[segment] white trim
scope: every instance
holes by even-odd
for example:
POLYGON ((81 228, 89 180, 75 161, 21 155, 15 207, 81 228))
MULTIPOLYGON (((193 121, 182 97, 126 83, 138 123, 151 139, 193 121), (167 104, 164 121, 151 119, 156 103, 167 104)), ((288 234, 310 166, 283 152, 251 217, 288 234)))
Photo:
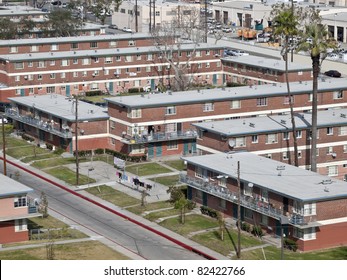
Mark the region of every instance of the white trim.
POLYGON ((347 222, 347 217, 341 217, 343 218, 338 218, 325 220, 321 221, 317 221, 318 223, 325 226, 325 225, 329 225, 334 224, 343 223, 347 222))
POLYGON ((209 152, 214 154, 223 153, 223 152, 215 150, 214 149, 199 145, 198 143, 196 146, 197 150, 198 149, 209 152))

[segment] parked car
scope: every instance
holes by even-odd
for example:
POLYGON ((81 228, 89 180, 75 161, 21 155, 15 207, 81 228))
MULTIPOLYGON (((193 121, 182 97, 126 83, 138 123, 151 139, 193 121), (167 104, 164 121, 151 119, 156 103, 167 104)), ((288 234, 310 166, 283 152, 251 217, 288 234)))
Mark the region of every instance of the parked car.
POLYGON ((132 33, 133 32, 132 29, 125 27, 121 30, 128 33, 132 33))
POLYGON ((230 53, 233 53, 230 55, 239 56, 248 55, 250 54, 241 50, 232 49, 231 51, 230 49, 230 53))
MULTIPOLYGON (((4 120, 4 124, 7 124, 8 122, 8 121, 5 117, 3 120, 4 120)), ((2 124, 2 118, 0 115, 0 126, 2 124)))
POLYGON ((108 28, 113 29, 118 29, 118 26, 114 24, 112 24, 108 26, 108 28))
POLYGON ((328 70, 330 71, 326 71, 324 74, 331 77, 335 77, 337 78, 341 77, 341 73, 339 71, 335 70, 328 70))

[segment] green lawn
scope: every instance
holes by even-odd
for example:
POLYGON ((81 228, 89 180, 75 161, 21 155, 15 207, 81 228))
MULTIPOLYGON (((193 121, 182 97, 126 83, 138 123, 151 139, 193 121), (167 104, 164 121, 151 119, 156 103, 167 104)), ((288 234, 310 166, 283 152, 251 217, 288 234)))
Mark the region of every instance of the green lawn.
POLYGON ((126 166, 126 172, 128 172, 138 176, 145 176, 163 173, 167 173, 172 171, 171 170, 160 165, 161 164, 153 163, 147 163, 145 164, 135 164, 137 165, 126 166))
MULTIPOLYGON (((62 180, 71 185, 75 185, 76 183, 76 173, 68 168, 63 166, 59 166, 54 168, 48 169, 46 169, 45 172, 61 180, 62 180)), ((79 174, 79 185, 85 185, 89 183, 94 183, 97 182, 93 179, 81 174, 79 174)))
POLYGON ((50 153, 49 150, 38 147, 34 145, 27 145, 25 146, 19 146, 11 148, 7 148, 6 150, 6 154, 7 154, 10 156, 18 159, 23 157, 34 156, 36 152, 36 155, 44 154, 48 154, 50 153))
POLYGON ((160 223, 160 225, 165 227, 177 233, 185 236, 191 232, 195 232, 201 230, 211 228, 218 227, 218 223, 216 219, 214 219, 199 215, 194 214, 190 215, 186 215, 186 219, 185 224, 181 224, 180 222, 180 218, 179 217, 171 218, 167 219, 160 223))
POLYGON ((151 180, 160 184, 167 186, 174 186, 180 184, 179 179, 179 175, 171 175, 173 176, 157 177, 153 177, 148 179, 151 180))
POLYGON ((27 163, 34 161, 43 160, 50 158, 52 158, 59 159, 60 157, 59 155, 52 153, 46 153, 44 154, 39 154, 35 156, 28 156, 21 159, 22 162, 27 163))
POLYGON ((165 161, 164 163, 168 165, 173 168, 177 169, 178 171, 182 171, 186 169, 186 167, 183 160, 173 160, 171 161, 165 161))
MULTIPOLYGON (((31 146, 33 145, 24 140, 19 138, 14 138, 10 136, 9 136, 5 138, 6 144, 6 148, 20 147, 23 146, 31 146)), ((1 138, 0 142, 2 146, 2 137, 0 137, 1 138)))
MULTIPOLYGON (((219 230, 215 230, 208 232, 200 234, 194 235, 191 239, 195 241, 200 244, 201 244, 226 256, 232 251, 235 251, 235 246, 237 246, 238 238, 237 231, 230 229, 226 230, 228 231, 224 230, 224 239, 222 242, 220 232, 219 230)), ((241 248, 246 248, 256 246, 263 244, 259 239, 243 234, 241 236, 241 248)))
POLYGON ((74 157, 70 158, 64 158, 60 157, 58 158, 52 158, 45 160, 36 161, 33 163, 31 165, 36 168, 41 169, 49 168, 61 165, 72 164, 70 163, 75 163, 75 159, 74 157))
POLYGON ((94 96, 88 96, 82 97, 84 98, 80 100, 82 101, 85 100, 90 101, 96 103, 102 103, 107 102, 103 99, 105 98, 109 98, 113 96, 110 95, 98 95, 94 96))
POLYGON ((111 203, 118 206, 122 207, 139 204, 141 203, 141 201, 122 192, 118 191, 111 187, 104 185, 100 185, 102 186, 88 188, 86 191, 111 203))
POLYGON ((167 201, 159 201, 157 202, 145 204, 145 206, 138 205, 127 208, 127 210, 138 215, 142 214, 143 212, 148 211, 160 209, 172 207, 174 206, 169 202, 167 201))

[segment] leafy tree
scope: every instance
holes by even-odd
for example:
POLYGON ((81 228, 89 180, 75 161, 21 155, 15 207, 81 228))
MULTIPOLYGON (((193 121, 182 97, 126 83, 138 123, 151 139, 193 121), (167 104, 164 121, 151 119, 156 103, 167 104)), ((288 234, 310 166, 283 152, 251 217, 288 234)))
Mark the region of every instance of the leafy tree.
POLYGON ((220 237, 223 242, 224 238, 224 235, 225 221, 223 214, 224 213, 218 212, 217 213, 217 218, 219 226, 220 236, 220 237))
POLYGON ((81 19, 73 17, 71 11, 67 9, 58 9, 51 12, 48 16, 48 20, 42 27, 44 34, 49 37, 65 37, 77 35, 77 31, 82 25, 81 19))
POLYGON ((5 40, 11 39, 15 39, 17 32, 17 24, 12 21, 8 18, 0 18, 0 39, 5 40))
POLYGON ((169 84, 171 90, 185 91, 193 82, 194 84, 193 74, 198 72, 197 65, 192 63, 192 62, 196 56, 196 49, 199 43, 203 42, 204 38, 204 30, 200 29, 200 11, 194 8, 190 9, 188 14, 182 7, 175 10, 176 17, 169 22, 163 22, 158 26, 151 29, 151 34, 153 39, 153 43, 158 52, 158 56, 155 56, 157 60, 153 60, 153 64, 163 65, 161 66, 156 66, 154 70, 160 78, 161 75, 159 88, 168 88, 169 84), (184 57, 179 56, 188 39, 191 43, 191 52, 189 57, 184 57), (168 86, 164 84, 165 77, 167 77, 168 82, 168 86))
POLYGON ((18 33, 22 35, 30 34, 35 27, 37 25, 30 19, 26 18, 22 18, 19 23, 18 33))
POLYGON ((318 78, 320 71, 322 63, 327 56, 328 50, 337 48, 337 43, 334 39, 330 37, 326 25, 321 24, 321 18, 316 18, 309 23, 310 24, 305 25, 305 29, 303 33, 303 37, 301 42, 299 45, 298 50, 309 52, 312 62, 313 77, 312 100, 312 113, 311 136, 311 158, 310 162, 311 166, 311 171, 317 172, 317 121, 318 91, 318 78))
POLYGON ((189 205, 189 200, 188 200, 183 196, 182 196, 175 202, 174 207, 175 209, 179 209, 180 211, 180 221, 183 225, 185 222, 185 217, 186 211, 189 205))
POLYGON ((180 200, 183 196, 184 198, 184 194, 180 188, 175 186, 170 186, 167 191, 170 195, 170 200, 168 200, 172 203, 176 203, 176 201, 180 200))
POLYGON ((39 207, 38 211, 43 215, 43 218, 47 218, 48 216, 48 200, 46 194, 43 192, 41 192, 39 207))
POLYGON ((91 6, 90 6, 89 10, 99 19, 102 25, 104 25, 107 17, 109 15, 112 13, 112 9, 111 7, 113 0, 99 0, 95 5, 91 6))
POLYGON ((298 158, 298 147, 296 134, 295 113, 294 115, 293 102, 294 98, 290 90, 290 85, 288 71, 288 53, 296 47, 293 44, 293 40, 289 40, 298 35, 298 26, 299 24, 297 16, 294 13, 292 8, 288 6, 282 6, 282 9, 276 10, 277 14, 273 11, 274 16, 273 23, 273 34, 274 38, 281 40, 282 49, 281 50, 281 54, 285 63, 285 73, 288 97, 291 116, 292 131, 294 150, 294 165, 297 166, 299 165, 298 158))

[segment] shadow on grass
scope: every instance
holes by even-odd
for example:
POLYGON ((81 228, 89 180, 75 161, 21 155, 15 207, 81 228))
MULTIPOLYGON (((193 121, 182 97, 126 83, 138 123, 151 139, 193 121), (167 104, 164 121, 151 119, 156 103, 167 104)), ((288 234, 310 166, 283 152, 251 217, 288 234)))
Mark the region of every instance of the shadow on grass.
POLYGON ((228 229, 228 228, 225 227, 225 230, 234 248, 235 252, 237 252, 237 247, 235 241, 234 241, 230 232, 228 229))

